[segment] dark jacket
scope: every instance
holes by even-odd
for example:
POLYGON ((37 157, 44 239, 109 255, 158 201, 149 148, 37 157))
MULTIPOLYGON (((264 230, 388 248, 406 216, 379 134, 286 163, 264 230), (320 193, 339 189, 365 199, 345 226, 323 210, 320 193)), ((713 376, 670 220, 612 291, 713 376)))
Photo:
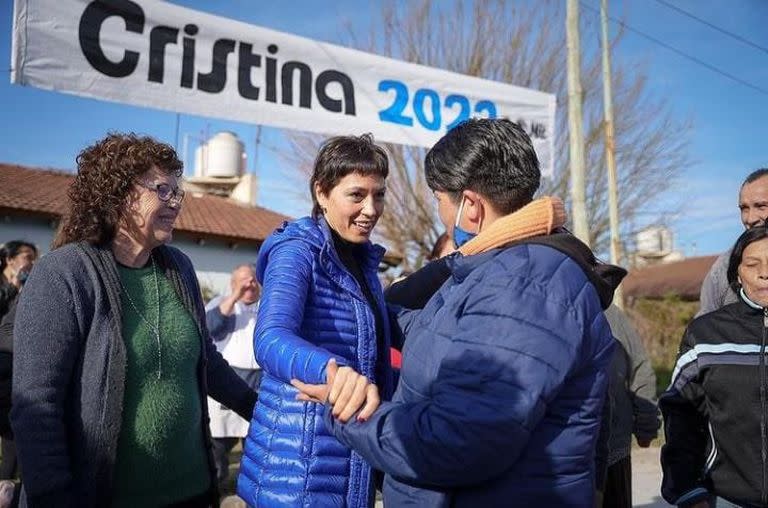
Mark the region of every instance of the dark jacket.
POLYGON ((605 313, 614 337, 619 343, 611 363, 610 393, 611 409, 611 418, 608 461, 609 466, 629 456, 631 451, 631 441, 633 433, 639 440, 651 440, 657 437, 660 423, 656 401, 656 378, 640 337, 623 312, 617 306, 611 306, 605 313))
POLYGON ((400 383, 391 403, 384 402, 368 421, 341 424, 326 414, 326 422, 341 441, 356 449, 374 468, 385 471, 384 495, 385 505, 431 507, 557 506, 594 507, 595 449, 607 387, 607 368, 615 345, 602 309, 603 297, 610 303, 613 290, 596 278, 594 267, 583 266, 572 257, 546 245, 521 244, 469 256, 453 255, 446 259, 451 275, 421 311, 403 311, 400 321, 406 337, 400 383))
POLYGON ((14 285, 10 283, 2 273, 0 273, 0 319, 7 313, 11 304, 15 299, 18 293, 18 289, 14 285))
MULTIPOLYGON (((12 423, 24 479, 22 506, 26 506, 89 507, 109 506, 117 446, 120 433, 126 363, 126 351, 122 336, 119 274, 112 251, 84 244, 69 244, 42 257, 32 271, 19 301, 14 332, 15 336, 12 423)), ((158 247, 153 253, 156 261, 176 290, 179 297, 196 322, 202 342, 198 374, 204 441, 207 445, 212 483, 211 502, 215 502, 215 469, 210 451, 206 393, 248 419, 255 402, 255 394, 229 367, 215 350, 206 330, 203 303, 194 270, 188 258, 173 247, 158 247)))
POLYGON ((6 314, 0 320, 0 436, 4 439, 13 439, 13 434, 10 425, 9 419, 11 406, 13 347, 13 328, 18 300, 14 299, 11 303, 6 314))
MULTIPOLYGON (((237 488, 238 495, 253 507, 335 507, 360 508, 369 506, 373 491, 370 466, 332 436, 322 419, 326 411, 324 405, 296 400, 297 391, 289 382, 293 378, 309 383, 324 383, 327 362, 334 357, 339 365, 348 365, 378 384, 383 399, 391 398, 390 379, 375 379, 378 356, 383 353, 387 365, 389 357, 388 326, 385 332, 385 348, 377 350, 376 317, 358 282, 347 269, 337 254, 330 228, 323 219, 315 220, 308 217, 284 224, 268 238, 260 250, 257 265, 257 277, 263 288, 254 339, 256 358, 264 373, 257 405, 246 441, 237 488)), ((376 270, 384 251, 381 247, 366 243, 363 247, 364 259, 360 259, 363 276, 383 316, 387 314, 376 270)))
POLYGON ((692 321, 684 334, 670 387, 660 398, 659 404, 664 417, 666 438, 661 454, 663 473, 662 494, 669 503, 684 505, 691 504, 714 494, 736 503, 768 506, 768 465, 766 459, 768 444, 765 429, 767 416, 765 348, 768 331, 768 310, 752 307, 743 300, 704 315, 692 321))

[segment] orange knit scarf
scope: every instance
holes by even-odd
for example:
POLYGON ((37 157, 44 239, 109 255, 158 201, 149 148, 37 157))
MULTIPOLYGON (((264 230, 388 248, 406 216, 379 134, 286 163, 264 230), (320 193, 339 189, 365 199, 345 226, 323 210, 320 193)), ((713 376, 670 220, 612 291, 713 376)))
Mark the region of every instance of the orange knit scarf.
POLYGON ((556 197, 546 196, 535 200, 517 211, 496 220, 490 226, 460 248, 459 250, 464 256, 478 254, 514 241, 537 236, 550 234, 553 230, 564 225, 566 220, 566 215, 563 201, 556 197))

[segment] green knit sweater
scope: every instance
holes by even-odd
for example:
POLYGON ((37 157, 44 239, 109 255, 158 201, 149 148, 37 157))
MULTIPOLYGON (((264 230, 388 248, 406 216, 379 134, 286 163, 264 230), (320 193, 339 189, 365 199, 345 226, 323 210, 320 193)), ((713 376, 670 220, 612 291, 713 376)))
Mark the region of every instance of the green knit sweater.
POLYGON ((162 506, 201 494, 209 488, 210 480, 202 428, 202 412, 197 375, 197 368, 201 352, 199 333, 192 318, 183 306, 169 281, 158 271, 157 275, 160 303, 160 356, 155 334, 136 310, 154 327, 158 312, 154 271, 152 265, 139 269, 117 266, 124 290, 121 294, 122 310, 122 332, 127 354, 127 364, 122 425, 118 445, 115 471, 113 507, 162 506))

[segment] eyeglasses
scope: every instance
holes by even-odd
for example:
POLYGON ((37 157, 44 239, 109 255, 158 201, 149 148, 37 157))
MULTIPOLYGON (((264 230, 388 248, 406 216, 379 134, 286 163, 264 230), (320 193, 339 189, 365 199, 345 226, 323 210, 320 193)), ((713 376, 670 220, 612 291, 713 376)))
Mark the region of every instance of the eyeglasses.
POLYGON ((173 187, 169 184, 165 183, 150 184, 146 184, 142 182, 137 182, 137 184, 147 189, 156 193, 159 200, 163 202, 169 202, 172 198, 177 204, 181 204, 186 193, 179 187, 173 187))

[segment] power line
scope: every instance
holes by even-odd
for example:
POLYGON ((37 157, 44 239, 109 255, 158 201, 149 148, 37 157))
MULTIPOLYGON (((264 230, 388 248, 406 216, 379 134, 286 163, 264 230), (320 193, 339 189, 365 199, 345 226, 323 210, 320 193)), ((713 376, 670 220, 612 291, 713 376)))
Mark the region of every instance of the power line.
POLYGON ((720 27, 697 16, 664 0, 656 0, 656 2, 662 4, 668 8, 676 11, 681 14, 697 21, 721 33, 731 37, 745 44, 768 54, 768 48, 760 45, 744 37, 720 27))
MULTIPOLYGON (((763 94, 768 96, 768 89, 756 85, 727 72, 722 70, 715 66, 672 46, 646 33, 632 27, 628 25, 624 22, 613 17, 609 16, 609 19, 623 27, 629 31, 669 50, 684 58, 689 60, 718 74, 731 80, 750 88, 763 94)), ((585 9, 598 13, 599 11, 582 1, 581 4, 585 9)))

